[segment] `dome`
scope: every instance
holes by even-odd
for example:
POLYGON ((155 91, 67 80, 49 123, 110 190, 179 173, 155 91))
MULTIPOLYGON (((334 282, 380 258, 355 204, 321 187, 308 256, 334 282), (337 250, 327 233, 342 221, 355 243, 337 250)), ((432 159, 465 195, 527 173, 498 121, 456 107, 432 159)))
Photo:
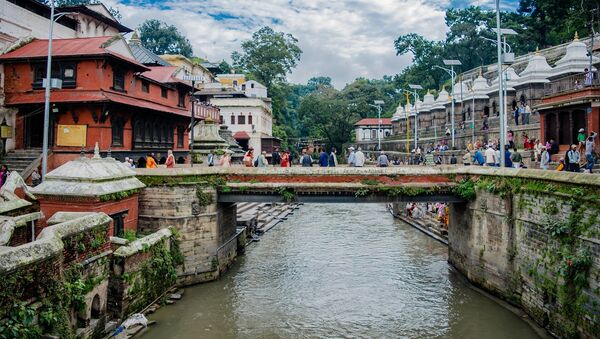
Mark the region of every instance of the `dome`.
POLYGON ((489 99, 488 95, 486 94, 488 91, 490 86, 488 84, 487 80, 481 74, 474 80, 471 88, 468 93, 467 99, 489 99))
POLYGON ((530 57, 529 62, 527 66, 523 72, 519 75, 520 77, 518 84, 520 85, 530 83, 545 83, 549 82, 548 78, 553 75, 553 69, 548 63, 545 57, 540 54, 538 49, 534 55, 530 57))
MULTIPOLYGON (((572 73, 582 73, 587 68, 589 68, 590 60, 588 53, 587 47, 584 43, 580 42, 577 33, 576 34, 575 39, 566 48, 566 53, 561 59, 556 62, 552 75, 557 76, 572 73)), ((597 57, 592 57, 592 63, 597 63, 600 59, 597 57)))
POLYGON ((432 109, 435 102, 434 96, 428 91, 423 100, 423 105, 420 109, 419 111, 427 112, 431 110, 432 109))
MULTIPOLYGON (((507 91, 515 91, 514 86, 518 85, 520 78, 518 74, 516 72, 513 67, 508 67, 505 71, 506 74, 505 79, 507 86, 507 91)), ((492 82, 490 87, 488 88, 487 93, 497 92, 498 90, 498 77, 496 77, 492 82)))
POLYGON ((442 91, 440 91, 436 100, 435 99, 435 103, 439 105, 443 105, 449 102, 450 102, 450 100, 449 93, 443 87, 442 91))
POLYGON ((468 94, 469 96, 469 88, 464 80, 459 82, 454 85, 454 92, 455 102, 461 102, 461 96, 463 100, 468 94))

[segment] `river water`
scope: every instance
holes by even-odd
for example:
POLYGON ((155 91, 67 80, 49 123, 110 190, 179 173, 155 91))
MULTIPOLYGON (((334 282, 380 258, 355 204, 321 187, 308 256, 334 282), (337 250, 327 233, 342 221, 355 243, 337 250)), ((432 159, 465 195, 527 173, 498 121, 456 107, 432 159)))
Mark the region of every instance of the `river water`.
POLYGON ((158 322, 141 337, 145 339, 162 338, 359 338, 537 338, 535 332, 517 316, 470 288, 447 262, 447 248, 413 228, 391 217, 382 204, 306 204, 249 248, 245 256, 240 257, 229 272, 218 281, 187 288, 182 300, 173 305, 160 309, 149 318, 158 322))

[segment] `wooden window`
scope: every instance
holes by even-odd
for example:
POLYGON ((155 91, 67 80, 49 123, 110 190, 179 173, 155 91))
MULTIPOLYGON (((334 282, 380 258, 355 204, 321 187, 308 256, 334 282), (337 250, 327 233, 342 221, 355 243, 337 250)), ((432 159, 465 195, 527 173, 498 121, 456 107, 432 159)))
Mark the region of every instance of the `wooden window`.
POLYGON ((248 124, 251 124, 249 125, 253 124, 253 120, 252 115, 249 115, 248 118, 248 124))
POLYGON ((238 115, 238 124, 245 124, 245 116, 243 115, 238 115))
POLYGON ((113 67, 113 89, 119 91, 125 91, 125 74, 123 70, 117 67, 113 67))
POLYGON ((123 119, 116 118, 111 119, 112 124, 111 128, 112 132, 112 146, 123 146, 123 134, 124 124, 122 120, 123 119))
POLYGON ((149 93, 149 88, 150 86, 148 81, 142 80, 141 87, 142 87, 142 91, 145 93, 149 93))
MULTIPOLYGON (((62 80, 62 88, 72 88, 76 87, 76 69, 77 64, 74 62, 58 62, 52 64, 51 73, 51 77, 62 80)), ((46 64, 41 63, 34 65, 34 80, 31 86, 35 89, 39 89, 43 88, 43 82, 46 77, 46 64)))
POLYGON ((184 146, 184 139, 185 127, 181 126, 178 126, 177 129, 177 147, 179 148, 183 148, 184 146))
POLYGON ((231 125, 235 125, 235 115, 232 114, 230 118, 231 125))
POLYGON ((163 87, 161 87, 161 96, 164 98, 168 98, 168 92, 167 88, 163 87))
POLYGON ((224 119, 223 115, 220 115, 219 118, 219 124, 224 124, 224 119))
POLYGON ((181 107, 185 107, 185 99, 186 95, 185 91, 181 90, 179 92, 178 102, 178 106, 181 107))

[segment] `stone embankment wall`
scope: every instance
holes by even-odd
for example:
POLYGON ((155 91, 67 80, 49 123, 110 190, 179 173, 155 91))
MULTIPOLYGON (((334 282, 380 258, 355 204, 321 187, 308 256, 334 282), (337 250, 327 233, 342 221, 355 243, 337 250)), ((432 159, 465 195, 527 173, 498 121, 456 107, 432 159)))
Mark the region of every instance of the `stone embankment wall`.
POLYGON ((600 182, 596 176, 537 171, 529 178, 522 172, 518 175, 470 177, 471 185, 463 185, 466 190, 473 189, 471 202, 451 205, 449 239, 449 261, 471 281, 489 291, 521 307, 538 323, 559 337, 596 337, 600 330, 600 210, 600 182))
POLYGON ((178 247, 178 241, 170 229, 162 229, 156 232, 118 248, 113 254, 112 273, 110 277, 109 312, 113 318, 124 319, 132 313, 139 311, 152 303, 174 285, 177 277, 176 268, 182 261, 182 257, 178 247))
POLYGON ((227 204, 217 203, 216 190, 206 182, 189 182, 185 180, 175 183, 163 184, 147 178, 141 178, 148 186, 140 192, 139 203, 139 218, 138 229, 142 232, 149 232, 168 227, 175 229, 180 235, 180 249, 183 256, 183 263, 178 270, 178 284, 186 285, 213 280, 226 270, 237 255, 236 228, 236 204, 227 204))

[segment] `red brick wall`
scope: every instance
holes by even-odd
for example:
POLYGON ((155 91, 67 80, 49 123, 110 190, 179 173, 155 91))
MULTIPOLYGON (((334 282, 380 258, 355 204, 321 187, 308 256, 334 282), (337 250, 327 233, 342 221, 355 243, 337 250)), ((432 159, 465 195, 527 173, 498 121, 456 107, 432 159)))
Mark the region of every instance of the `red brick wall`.
POLYGON ((15 229, 14 229, 13 233, 9 242, 9 246, 14 247, 31 242, 31 227, 28 222, 28 225, 22 226, 15 229))
MULTIPOLYGON (((40 227, 47 227, 46 221, 56 213, 60 211, 73 212, 103 212, 110 215, 128 210, 127 215, 124 219, 124 230, 137 231, 138 209, 138 193, 132 196, 121 200, 117 200, 102 202, 91 200, 86 201, 82 200, 68 201, 50 199, 42 196, 38 197, 40 204, 40 208, 46 219, 40 222, 40 227)), ((112 222, 109 228, 109 235, 113 235, 113 227, 112 222)))

